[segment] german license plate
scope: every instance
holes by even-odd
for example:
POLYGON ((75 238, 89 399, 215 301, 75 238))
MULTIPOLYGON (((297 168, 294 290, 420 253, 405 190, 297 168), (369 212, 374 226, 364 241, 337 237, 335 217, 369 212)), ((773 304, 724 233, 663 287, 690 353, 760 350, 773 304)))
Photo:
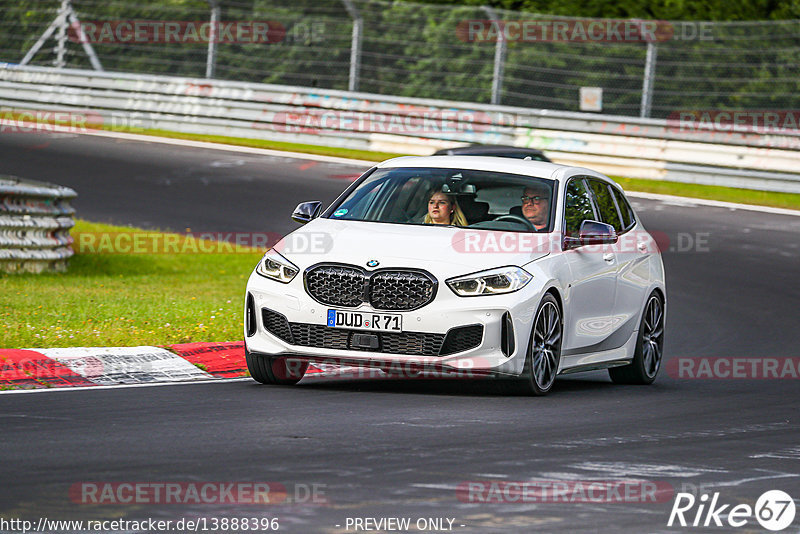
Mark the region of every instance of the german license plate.
POLYGON ((327 327, 346 328, 377 331, 402 332, 402 316, 395 314, 387 314, 366 312, 344 311, 332 309, 328 309, 327 314, 327 327))

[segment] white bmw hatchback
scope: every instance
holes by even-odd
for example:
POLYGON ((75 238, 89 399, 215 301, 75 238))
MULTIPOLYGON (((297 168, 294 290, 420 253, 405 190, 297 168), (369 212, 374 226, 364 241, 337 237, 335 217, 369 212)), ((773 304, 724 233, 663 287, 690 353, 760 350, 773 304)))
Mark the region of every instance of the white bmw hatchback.
POLYGON ((255 380, 267 384, 293 384, 300 380, 311 362, 374 367, 408 376, 486 376, 504 378, 510 390, 542 395, 551 390, 557 375, 606 368, 615 383, 650 384, 656 377, 662 361, 666 305, 664 267, 654 239, 645 231, 619 186, 607 177, 587 169, 526 160, 470 156, 402 157, 383 162, 365 173, 325 210, 319 202, 300 203, 291 218, 305 225, 286 236, 263 256, 248 280, 245 299, 245 341, 248 369, 255 380))

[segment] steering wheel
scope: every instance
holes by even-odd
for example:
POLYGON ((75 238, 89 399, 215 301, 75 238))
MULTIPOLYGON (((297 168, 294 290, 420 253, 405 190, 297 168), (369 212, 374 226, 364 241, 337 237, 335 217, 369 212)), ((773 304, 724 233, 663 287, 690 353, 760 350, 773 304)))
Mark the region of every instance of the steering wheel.
POLYGON ((493 220, 494 222, 509 221, 524 224, 528 231, 536 232, 538 231, 534 225, 526 218, 517 215, 511 214, 507 214, 499 217, 493 220))

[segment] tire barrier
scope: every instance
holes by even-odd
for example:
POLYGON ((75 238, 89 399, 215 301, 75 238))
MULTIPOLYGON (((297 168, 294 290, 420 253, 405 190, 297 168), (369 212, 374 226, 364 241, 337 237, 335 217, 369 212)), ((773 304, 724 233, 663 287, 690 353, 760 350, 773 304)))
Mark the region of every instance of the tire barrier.
POLYGON ((74 241, 68 232, 74 225, 73 215, 75 211, 70 205, 70 201, 77 196, 75 191, 66 187, 9 176, 0 175, 0 271, 9 272, 26 272, 39 273, 49 271, 66 271, 68 260, 74 253, 70 245, 74 241))

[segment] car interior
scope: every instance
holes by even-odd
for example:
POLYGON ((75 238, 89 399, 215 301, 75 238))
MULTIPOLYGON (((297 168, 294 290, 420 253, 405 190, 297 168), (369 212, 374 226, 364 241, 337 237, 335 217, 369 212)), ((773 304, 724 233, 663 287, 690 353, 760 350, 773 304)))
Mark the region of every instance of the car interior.
MULTIPOLYGON (((521 198, 524 189, 535 182, 537 188, 547 189, 552 197, 554 182, 546 179, 486 171, 454 169, 380 169, 372 175, 346 198, 334 213, 333 218, 409 224, 424 224, 428 200, 432 192, 439 191, 454 197, 466 218, 470 228, 510 231, 535 231, 522 215, 521 198)), ((552 205, 549 220, 552 218, 552 205)))

